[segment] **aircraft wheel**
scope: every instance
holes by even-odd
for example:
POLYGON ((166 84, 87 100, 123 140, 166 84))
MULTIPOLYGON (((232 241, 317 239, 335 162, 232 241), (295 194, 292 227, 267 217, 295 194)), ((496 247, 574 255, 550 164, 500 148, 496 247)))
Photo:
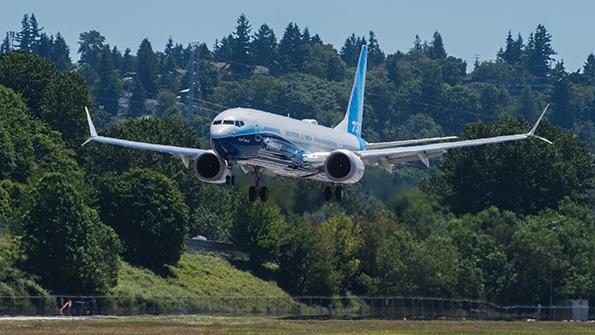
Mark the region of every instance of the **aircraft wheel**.
POLYGON ((267 187, 265 186, 264 186, 260 188, 259 195, 262 202, 266 202, 268 200, 269 196, 269 191, 267 187))
POLYGON ((330 186, 326 186, 324 190, 324 197, 326 201, 330 201, 332 198, 333 193, 331 188, 330 186))
POLYGON ((232 178, 232 176, 228 176, 230 175, 226 176, 226 180, 225 181, 226 185, 233 185, 232 178))
POLYGON ((250 186, 248 193, 248 197, 250 202, 254 202, 255 201, 257 197, 257 193, 256 188, 255 186, 250 186))
POLYGON ((335 190, 335 197, 337 201, 337 202, 341 202, 342 197, 343 195, 343 191, 341 186, 337 186, 335 190))

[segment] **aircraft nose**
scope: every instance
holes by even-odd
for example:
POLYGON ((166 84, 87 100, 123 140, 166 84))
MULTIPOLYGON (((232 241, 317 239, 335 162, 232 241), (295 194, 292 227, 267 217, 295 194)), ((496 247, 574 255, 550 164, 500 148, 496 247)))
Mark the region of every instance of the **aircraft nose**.
POLYGON ((230 125, 212 125, 210 128, 210 133, 212 138, 216 138, 227 137, 232 135, 234 130, 234 127, 230 125))

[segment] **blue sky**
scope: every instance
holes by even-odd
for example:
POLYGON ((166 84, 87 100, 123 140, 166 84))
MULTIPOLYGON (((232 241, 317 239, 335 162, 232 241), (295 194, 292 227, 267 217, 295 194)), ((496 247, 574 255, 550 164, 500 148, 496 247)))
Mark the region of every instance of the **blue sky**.
POLYGON ((0 12, 0 33, 10 30, 18 30, 23 13, 34 12, 47 33, 60 31, 66 38, 75 59, 76 43, 81 32, 96 29, 104 35, 109 43, 122 49, 129 47, 135 51, 143 38, 148 36, 154 47, 161 50, 170 34, 178 42, 203 41, 212 46, 215 39, 232 32, 238 15, 245 13, 255 29, 263 23, 270 24, 280 39, 286 25, 291 21, 320 35, 324 41, 339 48, 350 33, 365 34, 370 30, 374 30, 383 49, 388 53, 409 49, 416 33, 428 40, 436 29, 441 33, 448 53, 462 58, 471 64, 476 54, 482 59, 494 59, 499 47, 503 45, 507 31, 520 32, 524 38, 541 22, 553 34, 553 47, 558 52, 557 59, 563 59, 568 69, 574 71, 583 64, 588 54, 595 51, 595 0, 552 1, 494 0, 490 1, 472 0, 431 1, 427 0, 409 1, 348 0, 338 1, 309 0, 295 1, 266 0, 256 1, 178 1, 170 0, 152 1, 98 0, 92 1, 70 0, 7 0, 2 4, 0 12))

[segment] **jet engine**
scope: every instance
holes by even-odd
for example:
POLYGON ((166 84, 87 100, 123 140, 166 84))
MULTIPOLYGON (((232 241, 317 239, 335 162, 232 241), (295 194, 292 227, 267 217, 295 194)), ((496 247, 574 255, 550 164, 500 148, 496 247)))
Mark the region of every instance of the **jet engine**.
POLYGON ((324 171, 328 178, 336 182, 347 183, 349 184, 358 182, 363 176, 365 168, 363 161, 355 154, 351 151, 343 149, 339 149, 332 152, 328 155, 324 163, 324 171))
POLYGON ((231 176, 231 170, 227 168, 227 163, 212 151, 205 151, 197 156, 194 160, 194 170, 197 177, 202 181, 210 183, 226 183, 226 176, 231 176))

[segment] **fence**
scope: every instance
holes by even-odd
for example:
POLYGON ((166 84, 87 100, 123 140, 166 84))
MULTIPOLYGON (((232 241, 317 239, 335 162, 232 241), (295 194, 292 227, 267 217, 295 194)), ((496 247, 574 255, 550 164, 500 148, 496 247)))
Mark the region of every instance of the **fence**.
MULTIPOLYGON (((576 318, 576 309, 571 306, 502 306, 479 300, 412 297, 231 297, 219 297, 211 296, 146 298, 140 297, 93 296, 77 297, 54 296, 30 296, 26 297, 0 297, 0 315, 14 316, 21 315, 57 315, 60 307, 68 300, 72 300, 72 307, 65 312, 66 315, 113 315, 122 316, 152 314, 211 315, 234 316, 264 316, 288 318, 330 318, 411 319, 458 319, 503 320, 531 319, 542 320, 566 320, 576 318)), ((586 319, 595 319, 592 307, 590 311, 587 304, 579 311, 586 319)))

